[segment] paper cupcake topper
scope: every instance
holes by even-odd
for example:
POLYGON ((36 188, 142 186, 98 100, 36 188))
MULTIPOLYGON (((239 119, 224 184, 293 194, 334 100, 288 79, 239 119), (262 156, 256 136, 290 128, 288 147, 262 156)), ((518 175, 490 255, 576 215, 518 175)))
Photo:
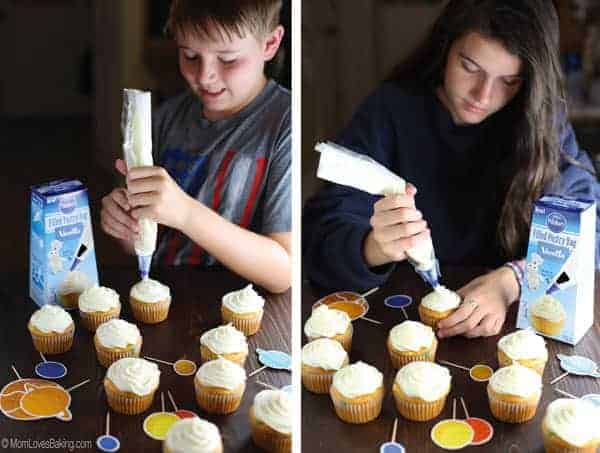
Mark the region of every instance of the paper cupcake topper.
POLYGON ((347 291, 338 291, 330 294, 318 300, 313 306, 313 310, 323 304, 327 305, 330 308, 346 312, 352 321, 365 316, 369 309, 369 305, 365 298, 360 295, 359 293, 347 291))
POLYGON ((167 433, 173 424, 180 419, 176 414, 165 411, 164 395, 161 391, 161 412, 152 413, 145 418, 142 427, 145 434, 151 438, 157 440, 165 440, 167 433))
POLYGON ((256 351, 258 355, 258 359, 260 363, 270 368, 284 370, 291 370, 292 364, 290 355, 284 352, 275 350, 264 350, 260 348, 257 348, 256 351))
POLYGON ((40 377, 44 379, 58 379, 64 377, 67 373, 67 368, 62 363, 54 361, 47 361, 44 355, 40 351, 40 355, 43 361, 37 364, 34 369, 35 373, 40 377))
POLYGON ((437 360, 442 364, 450 366, 467 371, 469 372, 469 376, 476 382, 486 382, 490 379, 493 374, 493 369, 487 365, 483 364, 476 364, 470 368, 451 362, 443 360, 437 360))
POLYGON ((465 422, 470 425, 474 432, 474 437, 470 445, 476 445, 474 446, 482 445, 488 442, 492 439, 494 432, 493 426, 487 421, 483 419, 475 417, 470 417, 470 416, 463 398, 461 395, 460 399, 466 417, 465 422))
POLYGON ((557 354, 557 358, 559 359, 561 368, 570 374, 595 377, 596 378, 600 377, 600 372, 596 363, 590 359, 582 356, 575 355, 569 356, 561 354, 557 354))
POLYGON ((144 356, 145 359, 172 366, 175 373, 181 376, 190 376, 194 374, 197 370, 197 366, 193 361, 186 359, 180 359, 175 362, 170 362, 148 356, 144 356))
POLYGON ((120 443, 119 439, 111 435, 110 434, 110 414, 111 413, 107 412, 106 417, 106 429, 105 433, 97 438, 96 442, 97 448, 101 451, 109 453, 115 452, 120 449, 120 443))
POLYGON ((398 418, 396 418, 394 422, 392 433, 391 440, 382 444, 380 447, 380 453, 405 453, 406 451, 404 447, 400 444, 396 442, 396 434, 397 430, 398 418))
POLYGON ((588 394, 581 397, 582 400, 585 400, 591 403, 595 406, 600 409, 600 394, 588 394))
POLYGON ((170 401, 173 407, 175 415, 181 419, 186 418, 192 418, 197 417, 199 416, 195 413, 191 411, 183 409, 178 409, 178 408, 170 391, 168 389, 167 392, 170 401))
POLYGON ((470 424, 463 420, 456 419, 456 399, 453 399, 453 418, 449 419, 443 420, 435 424, 431 431, 431 438, 434 444, 443 449, 450 450, 456 450, 461 449, 469 445, 473 442, 475 434, 473 429, 470 424))
POLYGON ((407 295, 394 295, 385 298, 384 301, 384 305, 390 308, 399 309, 406 308, 412 304, 412 298, 407 295))

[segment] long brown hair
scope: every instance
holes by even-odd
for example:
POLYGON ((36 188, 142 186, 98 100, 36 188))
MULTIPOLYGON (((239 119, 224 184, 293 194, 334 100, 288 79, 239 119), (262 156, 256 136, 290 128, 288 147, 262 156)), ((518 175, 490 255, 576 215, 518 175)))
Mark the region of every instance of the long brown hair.
POLYGON ((552 3, 546 0, 450 0, 435 23, 424 43, 405 61, 395 69, 391 78, 397 81, 414 83, 418 86, 433 90, 443 83, 444 71, 449 51, 453 43, 469 32, 476 32, 500 42, 507 51, 521 59, 523 70, 523 83, 519 92, 511 102, 495 115, 500 116, 498 123, 507 126, 498 131, 498 140, 509 154, 508 180, 504 182, 503 192, 507 193, 502 204, 497 233, 499 243, 507 259, 522 256, 526 248, 531 214, 534 201, 541 196, 543 190, 552 187, 558 181, 560 156, 559 128, 566 113, 566 106, 563 79, 559 56, 559 26, 557 13, 552 3))

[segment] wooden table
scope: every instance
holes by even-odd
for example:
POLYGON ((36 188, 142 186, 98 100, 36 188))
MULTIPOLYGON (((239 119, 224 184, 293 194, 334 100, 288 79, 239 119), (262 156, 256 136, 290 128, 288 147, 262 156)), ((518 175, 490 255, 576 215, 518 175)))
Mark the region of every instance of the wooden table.
MULTIPOLYGON (((385 297, 395 294, 407 294, 413 298, 413 303, 407 310, 410 319, 418 320, 417 305, 422 297, 430 290, 408 265, 401 265, 387 284, 369 298, 370 310, 367 316, 385 322, 380 326, 361 320, 354 321, 354 334, 350 359, 351 363, 361 360, 378 368, 384 375, 385 395, 382 413, 376 420, 364 425, 353 425, 342 422, 335 414, 329 395, 316 395, 302 388, 302 451, 312 452, 325 451, 378 451, 379 445, 390 438, 394 418, 399 417, 397 441, 404 445, 408 452, 444 452, 430 441, 430 429, 441 419, 452 417, 452 397, 464 397, 471 416, 483 418, 491 422, 495 430, 494 438, 484 446, 468 447, 462 451, 526 453, 544 452, 540 427, 547 404, 560 396, 548 383, 562 373, 555 355, 560 353, 585 355, 600 363, 600 310, 598 277, 596 281, 595 324, 576 347, 547 339, 549 358, 543 378, 544 385, 542 398, 535 419, 523 424, 512 425, 496 421, 490 412, 486 392, 486 383, 473 382, 465 371, 451 367, 452 389, 443 412, 438 418, 429 422, 411 422, 398 415, 391 392, 395 371, 391 366, 385 344, 389 330, 404 319, 401 311, 388 308, 383 303, 385 297)), ((498 336, 471 340, 461 337, 441 340, 436 357, 467 366, 485 362, 497 369, 496 344, 500 337, 515 330, 517 304, 512 305, 502 331, 498 336)), ((600 380, 587 377, 569 376, 556 383, 556 387, 578 396, 590 393, 600 393, 600 380)), ((452 289, 457 289, 485 270, 465 268, 443 268, 443 284, 452 289)), ((308 320, 312 304, 327 293, 304 283, 302 299, 302 321, 308 320)), ((463 411, 457 408, 457 417, 464 418, 463 411)))
MULTIPOLYGON (((207 271, 184 268, 171 268, 151 273, 153 277, 171 287, 172 301, 168 320, 156 325, 145 325, 136 322, 143 337, 142 354, 173 362, 185 356, 200 365, 199 338, 202 333, 221 324, 220 309, 222 296, 227 292, 242 288, 246 282, 226 271, 207 271)), ((108 407, 103 387, 104 369, 97 361, 91 333, 81 326, 76 312, 72 312, 76 325, 76 332, 73 348, 66 353, 48 359, 62 361, 70 371, 59 383, 67 388, 90 377, 93 381, 73 391, 71 407, 73 418, 71 422, 48 419, 26 422, 9 419, 0 414, 0 451, 3 438, 37 441, 52 439, 63 439, 89 442, 86 447, 73 451, 96 451, 95 439, 104 432, 105 416, 108 407)), ((142 429, 143 420, 151 412, 160 411, 160 391, 165 392, 166 410, 172 410, 165 391, 170 390, 179 408, 191 410, 218 425, 224 442, 225 451, 248 452, 261 451, 251 442, 248 412, 256 393, 265 388, 256 383, 257 379, 280 388, 292 381, 288 371, 266 370, 249 379, 241 406, 234 414, 222 416, 207 415, 196 404, 192 376, 184 377, 176 375, 170 366, 159 364, 161 372, 160 384, 151 410, 143 414, 131 416, 117 414, 111 411, 111 434, 121 440, 121 452, 161 452, 161 443, 146 436, 142 429)), ((0 276, 2 302, 0 304, 0 387, 16 379, 9 366, 13 363, 22 377, 34 377, 34 366, 42 360, 33 346, 26 324, 37 307, 28 296, 27 274, 0 276)), ((258 290, 267 299, 261 330, 249 338, 249 354, 246 364, 247 373, 260 367, 255 352, 256 347, 291 352, 291 316, 290 293, 274 296, 258 290)), ((130 287, 137 281, 137 270, 130 268, 116 269, 100 269, 101 284, 113 288, 120 294, 123 307, 121 318, 134 322, 127 300, 130 287)), ((66 447, 54 451, 68 451, 66 447)))

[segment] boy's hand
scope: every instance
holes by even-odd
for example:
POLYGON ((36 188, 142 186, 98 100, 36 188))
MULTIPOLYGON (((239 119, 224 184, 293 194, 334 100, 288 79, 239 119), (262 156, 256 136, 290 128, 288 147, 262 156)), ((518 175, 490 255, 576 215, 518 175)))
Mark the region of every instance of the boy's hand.
POLYGON ((138 221, 130 215, 130 207, 127 201, 126 188, 117 188, 102 198, 101 221, 101 226, 104 232, 118 239, 123 240, 128 243, 133 244, 139 231, 138 221))
POLYGON ((517 280, 512 270, 507 267, 502 267, 485 275, 478 277, 457 291, 463 302, 455 312, 447 318, 438 323, 438 337, 442 338, 462 334, 468 338, 497 335, 500 331, 505 320, 507 310, 511 303, 517 299, 519 289, 517 280))
POLYGON ((374 204, 374 212, 369 222, 373 228, 366 237, 363 249, 363 253, 368 266, 373 267, 391 262, 404 260, 406 256, 405 251, 413 247, 430 236, 430 231, 427 227, 427 222, 422 219, 422 213, 416 209, 414 197, 416 193, 416 188, 408 183, 405 195, 392 195, 384 197, 374 204))

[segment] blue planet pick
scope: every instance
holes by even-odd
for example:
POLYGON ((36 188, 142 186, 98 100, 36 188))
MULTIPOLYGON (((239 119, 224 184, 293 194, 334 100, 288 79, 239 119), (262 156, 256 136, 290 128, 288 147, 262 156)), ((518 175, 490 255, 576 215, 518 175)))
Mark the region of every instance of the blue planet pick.
POLYGON ((258 358, 261 363, 269 368, 287 370, 291 370, 292 363, 291 360, 291 356, 285 352, 273 350, 265 350, 258 348, 255 350, 258 354, 258 358))
POLYGON ((387 297, 384 301, 384 305, 391 308, 399 309, 407 307, 412 304, 412 297, 405 295, 394 295, 387 297))
POLYGON ((383 444, 382 444, 380 448, 380 453, 404 453, 406 452, 405 448, 401 445, 395 442, 387 442, 383 444))
POLYGON ((582 356, 574 355, 570 356, 561 354, 557 354, 557 357, 560 361, 560 365, 562 369, 571 374, 595 377, 600 378, 600 372, 596 363, 590 359, 582 356))
POLYGON ((580 399, 588 401, 596 406, 596 407, 600 409, 600 394, 589 394, 582 396, 580 399))
POLYGON ((110 434, 110 412, 107 412, 106 419, 106 429, 105 433, 97 438, 96 443, 99 450, 105 452, 110 453, 118 451, 120 448, 120 440, 110 434))
POLYGON ((43 360, 44 361, 37 364, 34 369, 35 373, 40 377, 46 379, 59 379, 63 377, 67 374, 67 368, 62 363, 54 361, 47 361, 44 355, 41 352, 40 355, 43 360))

